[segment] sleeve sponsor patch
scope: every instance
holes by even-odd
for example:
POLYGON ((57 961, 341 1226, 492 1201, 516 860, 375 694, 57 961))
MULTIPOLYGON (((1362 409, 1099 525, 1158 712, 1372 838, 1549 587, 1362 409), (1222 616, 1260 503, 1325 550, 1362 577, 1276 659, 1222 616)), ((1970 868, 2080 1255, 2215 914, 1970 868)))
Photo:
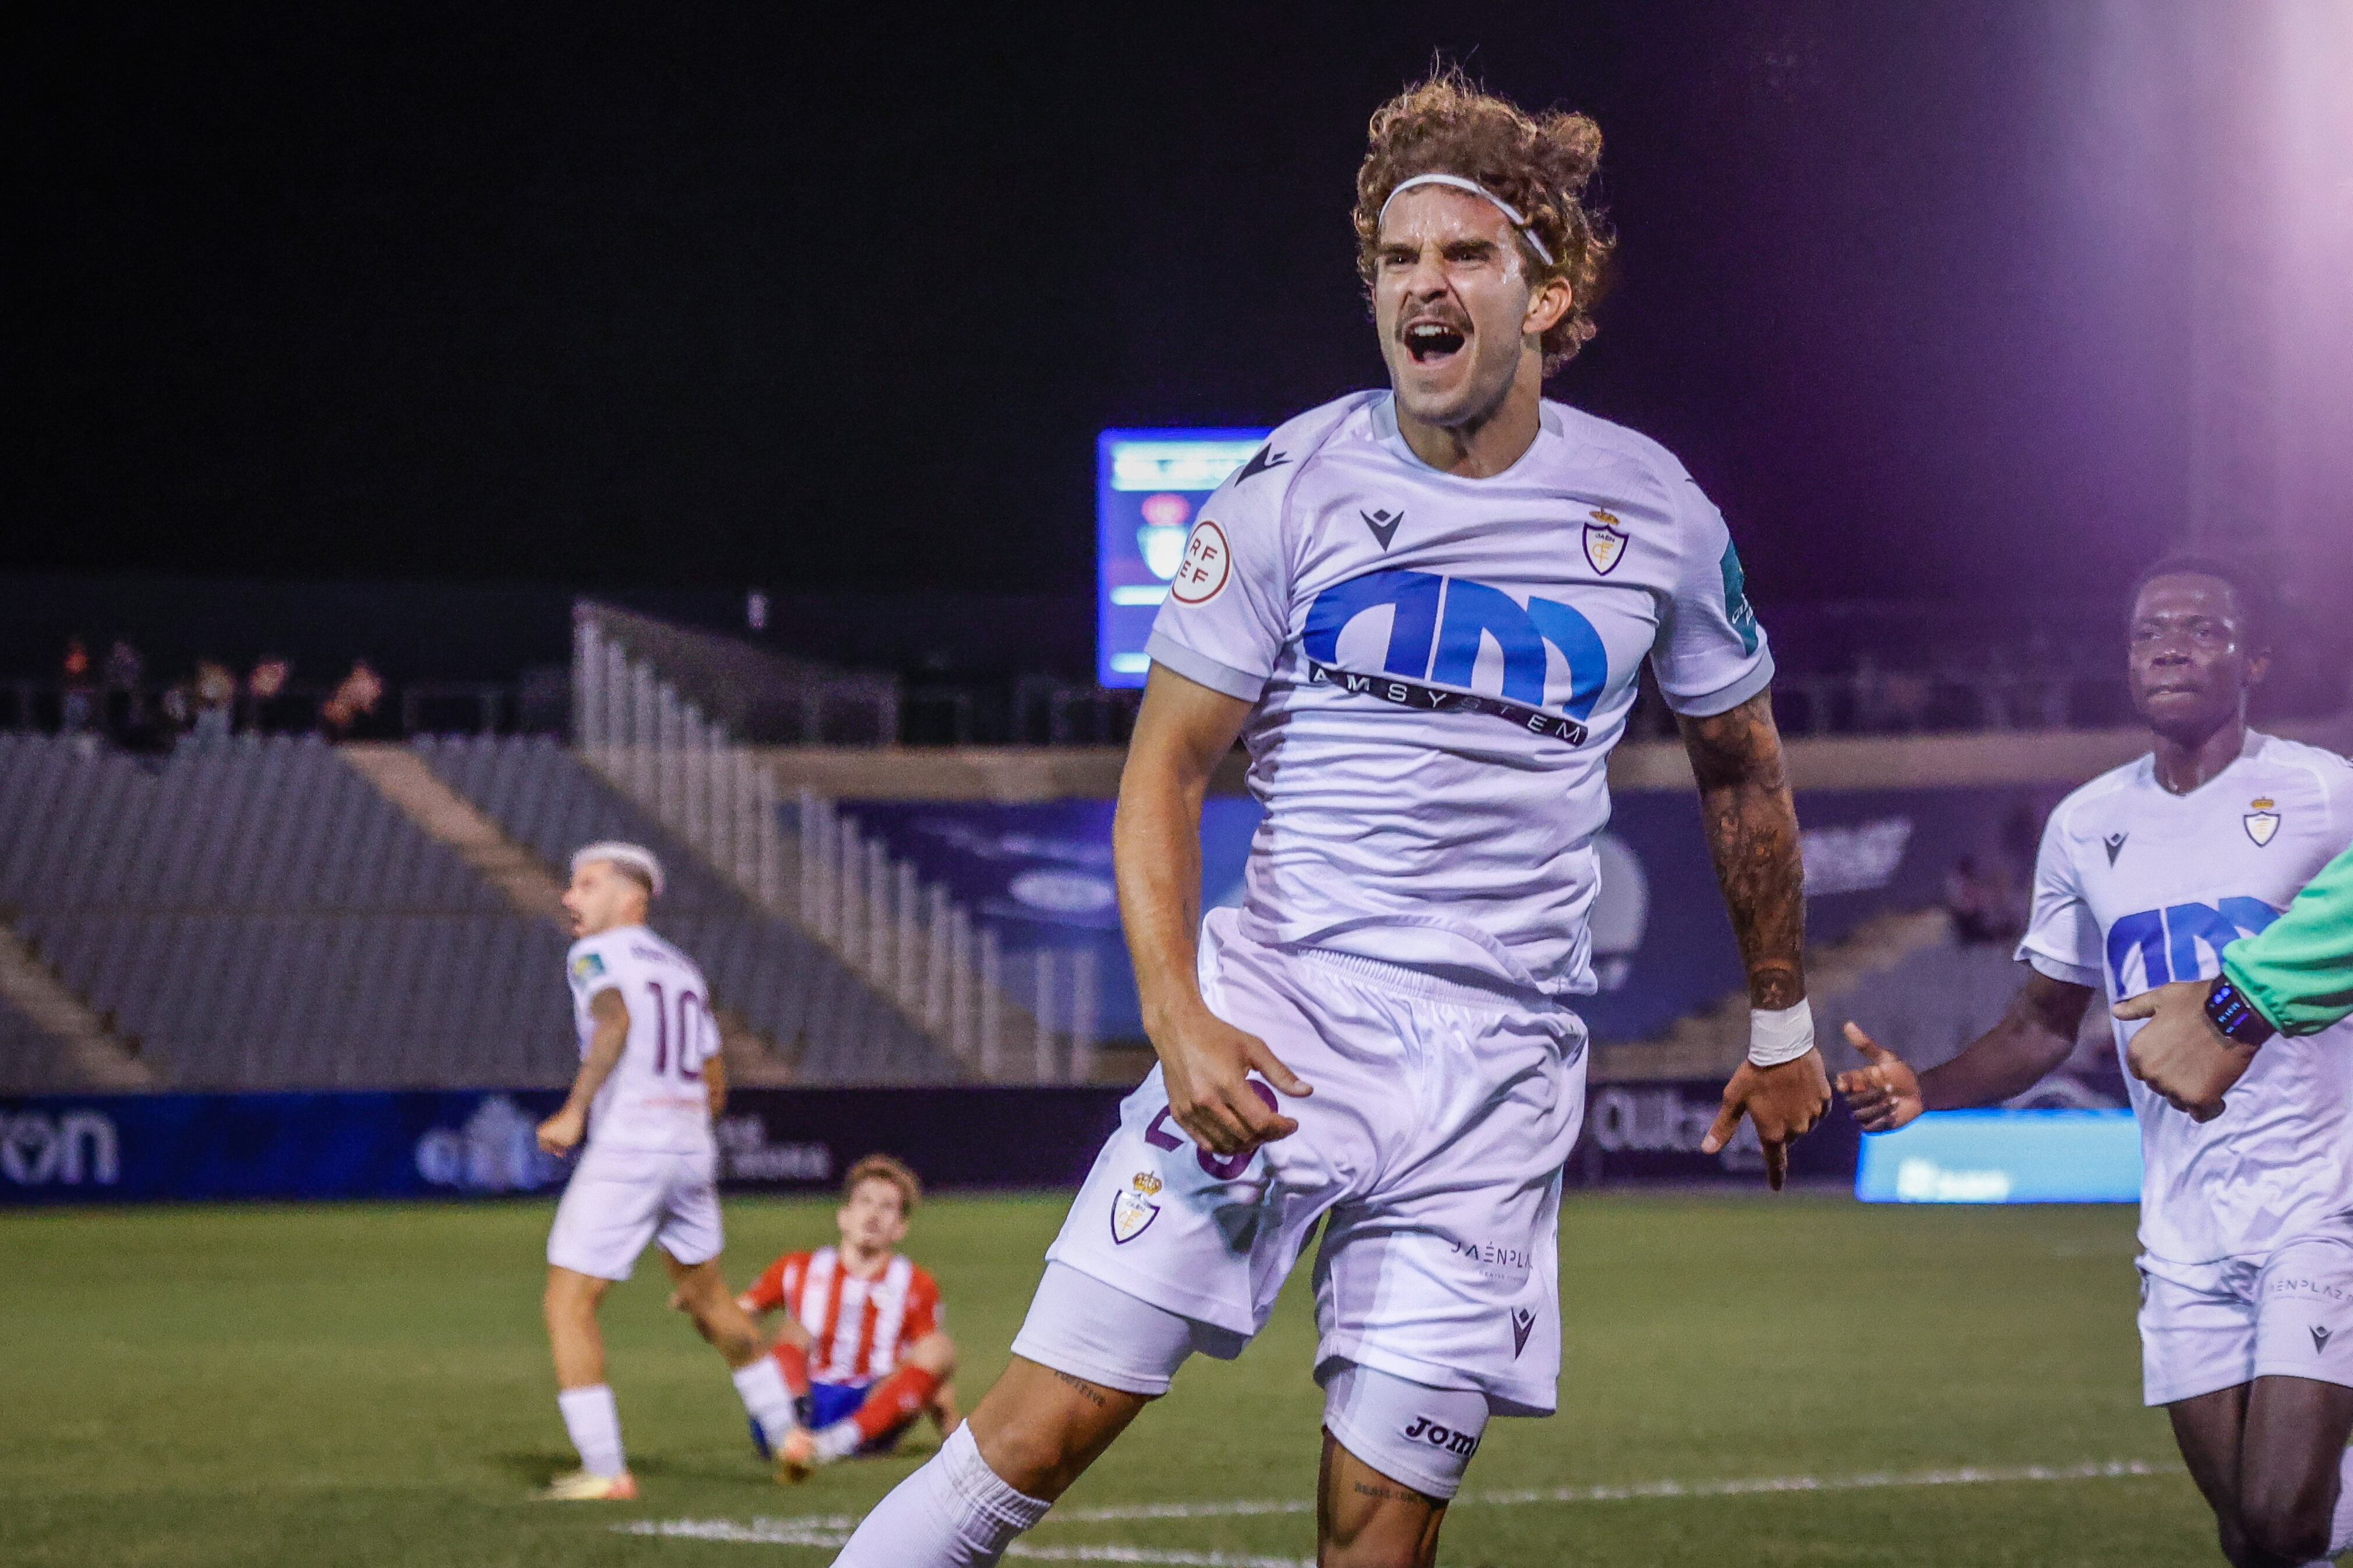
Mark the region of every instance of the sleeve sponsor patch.
POLYGON ((1176 602, 1187 605, 1203 604, 1216 597, 1224 589, 1231 570, 1230 550, 1222 528, 1205 517, 1197 523, 1187 542, 1184 558, 1172 583, 1171 596, 1176 602))
POLYGON ((574 984, 584 986, 607 973, 607 967, 599 954, 591 952, 583 953, 575 958, 570 966, 574 984))
POLYGON ((1748 654, 1755 654, 1759 639, 1757 622, 1745 589, 1745 572, 1734 543, 1727 540, 1720 563, 1726 617, 1748 654))

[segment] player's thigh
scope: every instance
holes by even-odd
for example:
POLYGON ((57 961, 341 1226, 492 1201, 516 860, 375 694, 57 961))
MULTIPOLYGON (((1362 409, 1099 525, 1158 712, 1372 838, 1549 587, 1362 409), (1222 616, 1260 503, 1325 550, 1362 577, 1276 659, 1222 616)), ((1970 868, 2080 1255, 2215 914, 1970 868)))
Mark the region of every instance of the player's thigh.
POLYGON ((659 1165, 630 1151, 603 1152, 592 1148, 581 1160, 568 1182, 548 1238, 547 1262, 576 1272, 615 1281, 629 1279, 636 1258, 654 1237, 668 1198, 664 1175, 659 1165))
POLYGON ((567 1322, 582 1315, 594 1315, 611 1283, 607 1279, 577 1271, 561 1265, 550 1264, 543 1301, 550 1322, 567 1322))
POLYGON ((1053 1501, 1107 1449, 1154 1396, 1113 1388, 1029 1361, 1017 1353, 966 1422, 983 1458, 999 1479, 1026 1496, 1053 1501))
POLYGON ((2172 1408, 2251 1383, 2256 1375, 2258 1316, 2253 1268, 2232 1261, 2184 1265, 2144 1256, 2138 1262, 2142 1291, 2137 1321, 2143 1352, 2145 1404, 2172 1408))
POLYGON ((2227 1530, 2234 1527, 2237 1519, 2241 1444, 2250 1384, 2242 1384, 2170 1403, 2166 1407, 2178 1448, 2196 1486, 2227 1530))
POLYGON ((1060 1261, 1049 1262, 1012 1348, 1014 1360, 970 1417, 976 1440, 1001 1479, 1031 1497, 1055 1498, 1105 1449, 1144 1405, 1167 1390, 1177 1369, 1193 1354, 1206 1350, 1229 1359, 1246 1343, 1243 1336, 1175 1313, 1060 1261))
POLYGON ((2242 1516, 2252 1527, 2266 1524, 2274 1535, 2287 1521, 2301 1520, 2326 1537, 2349 1438, 2353 1438, 2353 1386, 2284 1374, 2259 1377, 2248 1389, 2239 1457, 2238 1494, 2242 1516))
POLYGON ((2301 1520, 2325 1531, 2348 1435, 2353 1435, 2353 1238, 2330 1234, 2297 1239, 2273 1250, 2254 1287, 2259 1310, 2253 1383, 2248 1396, 2240 1468, 2242 1506, 2252 1524, 2301 1520))
POLYGON ((1483 1434, 1490 1412, 1484 1396, 1475 1392, 1424 1386, 1361 1366, 1344 1364, 1327 1370, 1324 1439, 1318 1491, 1319 1562, 1326 1568, 1400 1568, 1433 1563, 1443 1515, 1483 1434))
POLYGON ((663 1204, 656 1238, 668 1258, 689 1268, 707 1264, 714 1265, 724 1246, 723 1224, 712 1161, 702 1155, 682 1155, 675 1159, 665 1184, 663 1204))

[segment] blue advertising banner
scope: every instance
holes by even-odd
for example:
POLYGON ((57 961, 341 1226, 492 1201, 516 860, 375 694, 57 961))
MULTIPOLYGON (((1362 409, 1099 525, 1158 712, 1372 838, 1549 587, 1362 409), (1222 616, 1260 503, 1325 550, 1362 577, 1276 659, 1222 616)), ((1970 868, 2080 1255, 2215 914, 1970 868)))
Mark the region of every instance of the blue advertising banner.
POLYGON ((535 1124, 562 1102, 559 1091, 518 1091, 511 1093, 451 1092, 127 1095, 0 1100, 0 1204, 184 1199, 301 1199, 418 1197, 534 1191, 561 1183, 565 1166, 536 1148, 535 1124))
MULTIPOLYGON (((1701 1143, 1721 1106, 1721 1080, 1620 1081, 1588 1085, 1586 1122, 1568 1165, 1569 1184, 1593 1186, 1663 1182, 1762 1184, 1765 1152, 1752 1123, 1743 1118, 1731 1142, 1714 1156, 1702 1152, 1701 1143)), ((1841 1100, 1834 1100, 1830 1111, 1813 1130, 1789 1146, 1789 1178, 1799 1182, 1844 1184, 1854 1172, 1861 1131, 1841 1100)))
MULTIPOLYGON (((537 1150, 534 1126, 561 1101, 557 1090, 517 1091, 47 1097, 0 1100, 0 1205, 158 1201, 458 1198, 554 1194, 571 1166, 537 1150)), ((1103 1088, 957 1088, 737 1090, 715 1125, 721 1182, 730 1190, 828 1191, 859 1157, 880 1151, 904 1158, 931 1186, 1075 1189, 1113 1126, 1124 1090, 1103 1088)), ((1722 1086, 1696 1081, 1596 1085, 1567 1178, 1576 1185, 1656 1181, 1756 1182, 1763 1153, 1746 1123, 1729 1147, 1714 1157, 1698 1152, 1722 1086)), ((1794 1177, 1847 1182, 1855 1171, 1856 1128, 1840 1109, 1791 1151, 1794 1177)))
MULTIPOLYGON (((1111 863, 1112 802, 1077 799, 1029 804, 845 801, 843 810, 993 926, 1008 953, 1087 947, 1098 953, 1100 1032, 1111 1038, 1141 1037, 1138 1004, 1118 921, 1111 863)), ((1745 980, 1701 829, 1697 796, 1680 791, 1640 791, 1619 795, 1609 828, 1596 838, 1602 883, 1592 918, 1599 993, 1576 1004, 1598 1041, 1645 1039, 1741 987, 1745 980)), ((1935 906, 1946 899, 1946 880, 1959 863, 2031 859, 2050 793, 2019 787, 1806 792, 1799 798, 1807 873, 1809 942, 1827 946, 1879 914, 1935 906)), ((1250 796, 1219 796, 1205 802, 1202 828, 1204 907, 1239 902, 1249 845, 1263 813, 1250 796)))
POLYGON ((2139 1129, 2131 1110, 1990 1110, 1929 1113, 1892 1133, 1864 1137, 1856 1172, 1856 1196, 1866 1202, 2007 1204, 2017 1203, 2132 1203, 2139 1199, 2141 1173, 2139 1129))
MULTIPOLYGON (((562 1102, 559 1090, 126 1095, 0 1100, 0 1205, 162 1200, 448 1198, 552 1192, 565 1183, 571 1164, 539 1151, 534 1128, 562 1102)), ((952 1087, 932 1089, 736 1090, 715 1126, 721 1181, 732 1188, 828 1189, 857 1158, 876 1151, 901 1154, 930 1183, 944 1186, 1075 1187, 1115 1121, 1119 1089, 952 1087)))

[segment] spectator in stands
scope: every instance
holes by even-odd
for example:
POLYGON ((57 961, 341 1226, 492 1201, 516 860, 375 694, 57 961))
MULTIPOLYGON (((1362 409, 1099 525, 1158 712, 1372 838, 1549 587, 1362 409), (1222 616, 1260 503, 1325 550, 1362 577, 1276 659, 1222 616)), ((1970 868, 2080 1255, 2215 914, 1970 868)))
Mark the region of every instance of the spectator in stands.
POLYGON ((141 691, 145 662, 136 647, 125 638, 114 638, 102 667, 102 688, 106 726, 119 741, 127 741, 143 719, 141 691))
POLYGON ((233 710, 237 694, 237 679, 230 668, 220 661, 208 659, 199 659, 193 685, 192 698, 193 714, 189 738, 201 744, 225 742, 231 735, 233 710))
POLYGON ((274 721, 280 702, 285 696, 291 671, 290 662, 280 656, 266 655, 256 662, 247 683, 248 704, 247 727, 258 732, 270 731, 279 727, 274 721))
POLYGON ((350 739, 362 721, 375 713, 385 689, 382 679, 364 658, 355 661, 351 670, 321 707, 320 731, 332 742, 350 739))
POLYGON ((94 699, 91 659, 83 638, 77 634, 68 638, 61 663, 60 695, 60 729, 62 733, 74 734, 88 731, 92 724, 94 699))

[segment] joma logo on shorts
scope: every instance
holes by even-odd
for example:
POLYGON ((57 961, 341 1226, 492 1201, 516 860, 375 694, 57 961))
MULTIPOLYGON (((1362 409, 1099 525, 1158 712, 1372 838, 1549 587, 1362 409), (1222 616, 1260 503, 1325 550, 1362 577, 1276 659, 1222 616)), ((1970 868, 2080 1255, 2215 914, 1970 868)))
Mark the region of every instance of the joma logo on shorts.
POLYGON ((1481 1439, 1476 1436, 1440 1425, 1425 1416, 1417 1415, 1401 1435, 1409 1441, 1422 1442, 1457 1456, 1467 1458, 1474 1453, 1481 1439))

